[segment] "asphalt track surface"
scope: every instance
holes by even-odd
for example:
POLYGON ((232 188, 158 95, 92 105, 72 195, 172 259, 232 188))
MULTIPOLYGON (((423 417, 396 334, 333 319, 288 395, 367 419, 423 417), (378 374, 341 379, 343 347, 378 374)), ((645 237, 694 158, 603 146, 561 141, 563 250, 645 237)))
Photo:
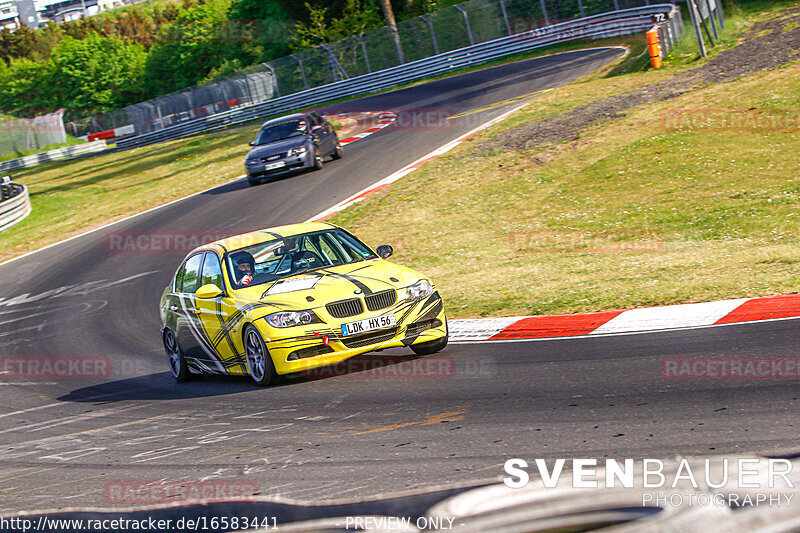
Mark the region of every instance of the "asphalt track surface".
MULTIPOLYGON (((311 502, 365 498, 384 493, 500 479, 505 459, 596 457, 632 458, 739 452, 785 453, 796 443, 798 396, 796 381, 675 381, 663 379, 659 366, 665 356, 796 356, 800 338, 796 320, 633 335, 486 344, 452 344, 439 355, 414 359, 410 351, 396 350, 355 358, 350 366, 267 389, 255 388, 247 379, 212 377, 178 386, 169 375, 159 336, 157 301, 183 253, 116 253, 108 248, 111 233, 218 232, 235 233, 304 220, 510 108, 503 106, 458 119, 446 128, 405 127, 396 124, 346 148, 344 160, 328 164, 321 170, 251 188, 241 180, 15 261, 0 267, 0 356, 6 361, 70 357, 107 363, 109 372, 89 379, 0 380, 0 512, 84 506, 113 507, 104 493, 111 484, 133 480, 236 480, 256 483, 262 497, 279 497, 311 502)), ((619 56, 620 50, 605 49, 547 57, 476 72, 351 102, 330 111, 442 111, 459 113, 543 89, 562 86, 619 56)))

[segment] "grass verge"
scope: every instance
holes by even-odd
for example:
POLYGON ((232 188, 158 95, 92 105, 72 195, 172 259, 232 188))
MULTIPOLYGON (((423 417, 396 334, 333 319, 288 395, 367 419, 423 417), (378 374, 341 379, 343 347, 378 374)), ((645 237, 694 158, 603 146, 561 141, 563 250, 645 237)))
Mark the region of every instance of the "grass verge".
MULTIPOLYGON (((420 269, 434 277, 453 317, 573 313, 796 292, 800 281, 800 192, 797 135, 800 100, 800 64, 795 64, 728 83, 711 85, 671 99, 635 107, 623 117, 610 119, 585 129, 578 140, 523 151, 481 150, 481 144, 502 132, 624 90, 658 81, 663 72, 646 71, 608 79, 600 72, 535 101, 519 114, 469 140, 457 149, 333 218, 373 244, 393 243, 397 261, 420 269), (670 118, 678 110, 684 110, 682 123, 670 118)), ((768 12, 758 12, 753 21, 781 13, 770 5, 768 12)), ((677 61, 700 63, 688 56, 677 61)))

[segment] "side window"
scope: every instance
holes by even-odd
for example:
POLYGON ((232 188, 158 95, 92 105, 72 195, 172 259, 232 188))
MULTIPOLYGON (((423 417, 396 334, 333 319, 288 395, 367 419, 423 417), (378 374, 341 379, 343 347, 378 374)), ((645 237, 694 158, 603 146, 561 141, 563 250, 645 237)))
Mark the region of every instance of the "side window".
POLYGON ((312 128, 319 125, 322 122, 318 119, 318 115, 315 113, 309 113, 308 118, 309 122, 312 128))
POLYGON ((182 263, 173 281, 173 292, 181 292, 181 288, 186 264, 182 263))
POLYGON ((213 253, 207 253, 203 264, 200 287, 207 284, 213 284, 222 289, 222 268, 218 257, 213 253))
POLYGON ((193 293, 197 291, 199 273, 202 260, 204 254, 196 254, 186 261, 182 278, 182 286, 180 292, 187 293, 193 293))

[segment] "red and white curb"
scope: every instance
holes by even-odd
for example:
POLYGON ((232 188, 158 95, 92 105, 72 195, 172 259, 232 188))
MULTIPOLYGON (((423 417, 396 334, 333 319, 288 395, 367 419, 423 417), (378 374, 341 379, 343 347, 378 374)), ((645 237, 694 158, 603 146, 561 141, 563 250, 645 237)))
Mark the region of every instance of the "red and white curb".
POLYGON ((392 124, 397 119, 397 113, 384 111, 382 112, 370 112, 348 113, 329 115, 325 117, 327 119, 341 117, 347 117, 355 115, 378 115, 378 120, 375 126, 366 130, 363 132, 340 140, 340 144, 344 146, 368 136, 392 124))
POLYGON ((591 336, 699 327, 800 317, 800 294, 757 298, 747 298, 649 308, 571 315, 531 316, 499 318, 448 320, 448 326, 451 340, 457 342, 555 338, 581 336, 591 336))
POLYGON ((481 131, 503 120, 526 105, 526 102, 477 127, 454 140, 446 144, 408 165, 328 209, 312 217, 304 222, 319 222, 327 219, 346 208, 366 198, 398 180, 430 161, 451 150, 481 131))

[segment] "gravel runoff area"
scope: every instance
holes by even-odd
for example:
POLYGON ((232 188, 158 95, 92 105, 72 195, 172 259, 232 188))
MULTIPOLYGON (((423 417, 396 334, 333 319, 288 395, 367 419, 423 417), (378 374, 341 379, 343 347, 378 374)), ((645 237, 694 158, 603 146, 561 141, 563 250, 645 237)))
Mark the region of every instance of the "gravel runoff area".
POLYGON ((520 126, 497 136, 483 143, 479 150, 484 151, 501 148, 518 150, 576 139, 582 129, 602 120, 621 118, 626 110, 645 103, 676 97, 702 84, 726 82, 761 71, 775 68, 800 58, 797 52, 800 48, 800 9, 793 9, 784 17, 755 24, 738 45, 722 52, 699 68, 678 74, 668 80, 646 86, 620 95, 599 100, 559 115, 520 126))

